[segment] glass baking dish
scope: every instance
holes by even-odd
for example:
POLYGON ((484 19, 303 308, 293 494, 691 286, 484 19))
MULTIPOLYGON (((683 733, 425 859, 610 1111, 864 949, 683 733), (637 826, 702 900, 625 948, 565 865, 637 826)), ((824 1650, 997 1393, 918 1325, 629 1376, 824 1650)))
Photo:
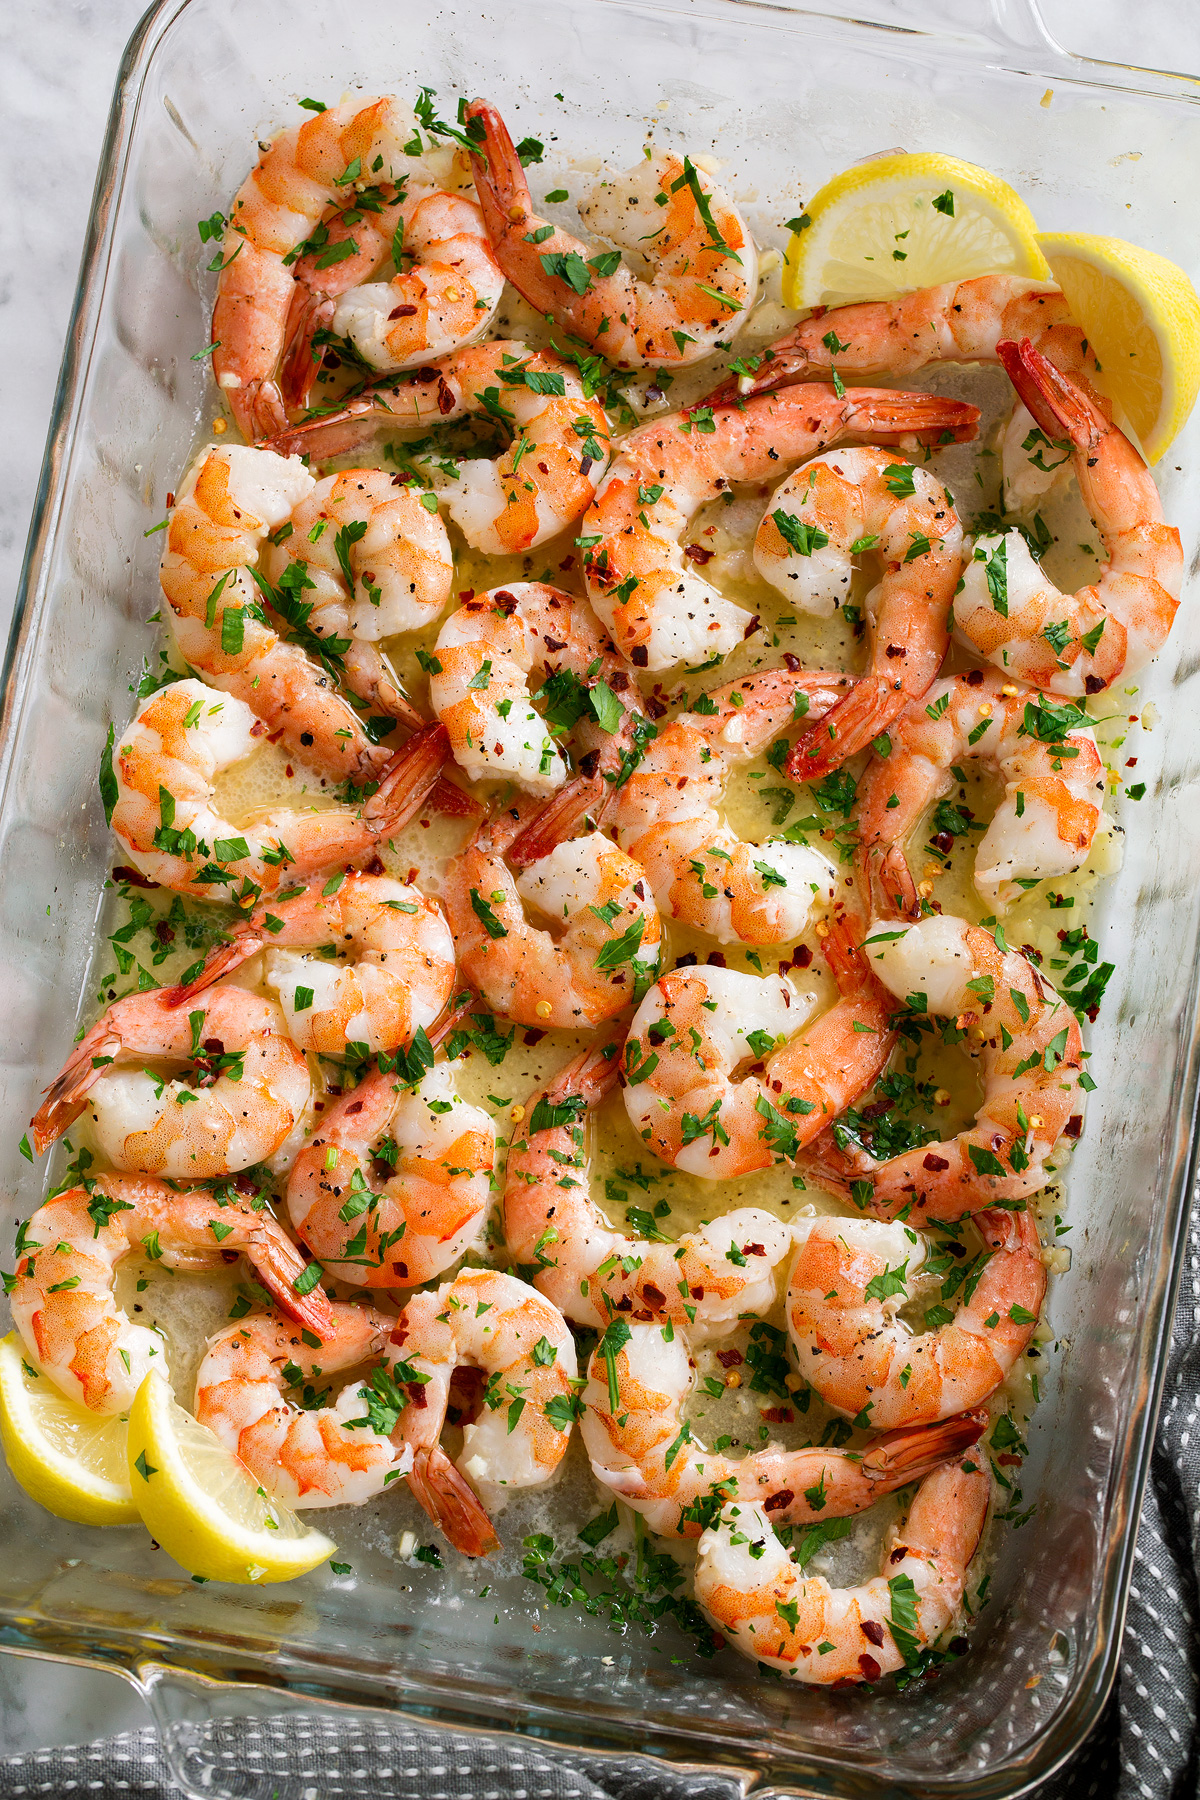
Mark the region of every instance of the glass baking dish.
MULTIPOLYGON (((1186 265, 1194 255, 1200 119, 1194 82, 1066 55, 1046 34, 1029 0, 927 1, 905 28, 742 0, 457 0, 365 0, 334 9, 311 0, 168 0, 150 11, 127 51, 115 96, 6 668, 0 765, 0 979, 13 1027, 0 1048, 1 1172, 18 1217, 41 1202, 43 1176, 18 1154, 17 1140, 85 1005, 110 844, 94 779, 109 720, 127 718, 157 599, 158 537, 145 538, 212 407, 202 347, 212 286, 194 224, 233 194, 257 136, 294 116, 298 98, 354 85, 376 92, 485 93, 559 157, 588 156, 603 142, 617 167, 637 159, 648 118, 660 137, 729 158, 732 190, 758 186, 758 215, 781 221, 835 169, 881 148, 940 148, 996 169, 1028 196, 1042 227, 1126 235, 1186 265)), ((87 1531, 46 1515, 3 1475, 7 1552, 0 1567, 0 1638, 10 1650, 96 1663, 129 1675, 150 1699, 186 1790, 266 1797, 273 1780, 218 1768, 206 1748, 206 1724, 219 1714, 300 1709, 318 1700, 732 1771, 763 1794, 1015 1795, 1066 1758, 1096 1720, 1115 1669, 1192 1177, 1200 936, 1200 845, 1194 823, 1200 746, 1198 630, 1185 602, 1168 649, 1140 683, 1135 709, 1152 705, 1138 766, 1148 803, 1124 806, 1125 860, 1095 931, 1117 971, 1091 1045, 1098 1090, 1070 1181, 1073 1269, 1054 1285, 1051 1319, 1061 1347, 1033 1430, 1024 1486, 1039 1510, 1022 1532, 1007 1534, 969 1658, 903 1694, 827 1692, 766 1682, 730 1653, 702 1663, 682 1640, 616 1634, 578 1610, 550 1609, 518 1574, 500 1579, 493 1606, 470 1606, 480 1574, 402 1569, 361 1547, 362 1581, 315 1576, 271 1590, 201 1588, 180 1577, 139 1531, 87 1531)), ((1167 513, 1194 546, 1200 514, 1200 419, 1195 419, 1158 469, 1167 513)))

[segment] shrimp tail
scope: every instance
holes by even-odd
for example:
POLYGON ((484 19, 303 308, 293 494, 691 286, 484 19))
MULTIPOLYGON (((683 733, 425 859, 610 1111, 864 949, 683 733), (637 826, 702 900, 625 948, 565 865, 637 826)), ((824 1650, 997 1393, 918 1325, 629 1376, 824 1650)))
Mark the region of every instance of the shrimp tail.
POLYGON ((102 1020, 78 1045, 59 1074, 44 1091, 47 1097, 31 1121, 30 1128, 35 1153, 40 1156, 65 1132, 84 1109, 87 1093, 103 1071, 122 1049, 121 1041, 102 1020))
POLYGON ((430 1044, 436 1050, 449 1036, 456 1027, 477 1008, 485 1009, 482 997, 471 989, 459 990, 452 998, 450 1008, 427 1033, 430 1044))
POLYGON ((920 896, 901 845, 893 845, 884 853, 877 847, 867 850, 863 858, 864 874, 875 903, 877 917, 919 919, 921 915, 920 896))
POLYGON ((812 725, 796 742, 788 756, 786 768, 789 779, 796 782, 808 782, 821 779, 838 768, 851 756, 866 748, 887 726, 909 701, 898 682, 868 673, 857 682, 850 694, 843 699, 817 724, 812 725))
POLYGON ((324 360, 324 349, 313 344, 318 332, 331 326, 338 301, 334 297, 315 294, 298 280, 294 286, 285 332, 285 339, 278 380, 288 406, 296 408, 307 406, 310 393, 324 360))
POLYGON ((1111 430, 1107 420, 1087 394, 1065 376, 1035 347, 1030 339, 1026 338, 1019 343, 1008 339, 997 344, 997 354, 1018 396, 1042 431, 1055 442, 1066 436, 1077 449, 1084 449, 1111 430))
POLYGON ((500 1541, 480 1500, 439 1445, 430 1450, 418 1451, 407 1479, 413 1494, 430 1518, 443 1532, 453 1547, 468 1557, 485 1557, 500 1548, 500 1541))
POLYGON ((590 1111, 617 1085, 620 1069, 620 1052, 624 1039, 623 1032, 601 1044, 593 1044, 560 1070, 542 1092, 535 1096, 529 1110, 531 1115, 538 1100, 543 1098, 550 1102, 561 1101, 568 1095, 581 1095, 590 1111))
POLYGON ((269 940, 259 928, 249 924, 241 929, 236 929, 231 941, 217 948, 210 956, 198 975, 188 983, 175 985, 164 994, 164 1003, 171 1008, 177 1008, 238 967, 261 949, 269 940))
POLYGON ((365 817, 382 831, 398 831, 418 812, 437 784, 441 770, 449 754, 449 738, 445 727, 438 722, 422 726, 391 759, 384 769, 376 791, 365 805, 365 817))
POLYGON ((325 1342, 332 1339, 336 1332, 335 1318, 330 1302, 318 1283, 307 1293, 299 1293, 297 1285, 313 1265, 307 1264, 281 1228, 264 1224, 263 1230, 246 1250, 247 1259, 280 1310, 325 1342))
MULTIPOLYGON (((403 691, 387 659, 375 645, 357 639, 346 654, 346 684, 361 698, 396 720, 411 734, 423 729, 428 722, 403 691)), ((483 811, 481 805, 462 789, 442 776, 438 780, 431 797, 439 813, 455 817, 476 817, 483 811)))
POLYGON ((582 834, 586 821, 596 827, 600 824, 616 790, 600 776, 580 776, 564 785, 552 798, 518 833, 506 849, 506 857, 518 869, 526 868, 551 852, 559 844, 582 834))
POLYGON ((943 1464, 958 1457, 977 1442, 987 1428, 989 1416, 983 1408, 931 1424, 906 1427, 881 1435, 863 1454, 861 1467, 865 1477, 885 1483, 887 1492, 921 1479, 943 1464))
POLYGON ((845 430, 874 443, 886 444, 914 437, 920 442, 939 444, 968 442, 977 437, 980 409, 967 403, 931 394, 873 389, 859 398, 853 388, 846 393, 847 407, 845 430))
POLYGON ((498 248, 515 232, 519 235, 526 229, 531 208, 530 194, 515 147, 506 126, 496 109, 480 97, 468 103, 465 115, 468 127, 479 119, 483 128, 483 135, 471 160, 477 196, 492 248, 498 248))
MULTIPOLYGON (((284 419, 273 425, 270 434, 255 438, 255 447, 270 449, 281 455, 307 454, 318 460, 339 456, 373 440, 388 418, 395 416, 396 410, 386 402, 389 393, 398 398, 407 391, 392 382, 389 387, 369 388, 338 411, 292 425, 284 419)), ((403 429, 411 420, 406 416, 396 417, 396 429, 403 429)))

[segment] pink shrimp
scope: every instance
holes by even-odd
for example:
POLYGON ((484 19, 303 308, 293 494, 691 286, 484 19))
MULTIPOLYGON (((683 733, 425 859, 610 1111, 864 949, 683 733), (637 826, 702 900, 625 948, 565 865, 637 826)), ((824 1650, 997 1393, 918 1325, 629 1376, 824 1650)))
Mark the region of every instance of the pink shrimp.
POLYGON ((926 1476, 899 1531, 888 1535, 881 1574, 853 1588, 835 1589, 823 1578, 804 1577, 774 1531, 771 1516, 758 1504, 731 1501, 701 1538, 695 1576, 695 1596, 703 1612, 739 1653, 791 1680, 835 1687, 874 1682, 911 1664, 952 1625, 961 1607, 969 1564, 982 1538, 991 1488, 989 1474, 970 1456, 926 1476))
MULTIPOLYGON (((871 389, 838 391, 829 384, 809 384, 714 411, 676 413, 640 427, 623 440, 583 522, 581 536, 587 544, 585 567, 590 600, 619 648, 637 667, 658 670, 726 654, 757 627, 757 621, 686 563, 681 537, 698 508, 739 486, 773 481, 787 468, 850 438, 910 445, 970 440, 978 426, 978 408, 928 395, 871 389)), ((947 532, 958 524, 947 501, 947 532)))
POLYGON ((1030 1213, 994 1210, 976 1214, 973 1221, 987 1247, 961 1291, 968 1294, 950 1322, 916 1335, 897 1315, 925 1258, 926 1239, 896 1222, 828 1217, 796 1222, 798 1232, 807 1229, 791 1273, 787 1302, 788 1328, 801 1374, 829 1405, 873 1429, 888 1430, 944 1419, 984 1404, 1007 1377, 1028 1344, 1040 1315, 1047 1279, 1036 1226, 1030 1213))
POLYGON ((166 1374, 167 1350, 159 1330, 132 1321, 115 1299, 115 1268, 127 1255, 146 1250, 171 1270, 219 1271, 244 1256, 278 1305, 311 1334, 323 1339, 330 1334, 334 1317, 319 1287, 301 1296, 295 1285, 305 1273, 305 1263, 274 1217, 235 1193, 198 1187, 182 1188, 142 1176, 107 1173, 60 1193, 44 1203, 24 1227, 11 1300, 14 1321, 30 1354, 66 1395, 103 1414, 127 1411, 145 1374, 153 1367, 166 1374))
POLYGON ((396 1380, 398 1356, 388 1338, 394 1319, 368 1307, 332 1302, 329 1329, 320 1346, 275 1311, 253 1313, 213 1336, 197 1374, 194 1415, 259 1479, 267 1493, 293 1509, 362 1504, 411 1468, 411 1453, 391 1435, 405 1400, 396 1380), (369 1374, 345 1387, 335 1400, 315 1388, 317 1380, 368 1361, 375 1364, 369 1374))
POLYGON ((976 1443, 986 1427, 986 1415, 974 1414, 885 1434, 863 1449, 834 1451, 815 1445, 789 1450, 773 1446, 737 1457, 707 1448, 685 1418, 684 1407, 696 1378, 685 1329, 617 1317, 610 1322, 592 1356, 583 1395, 581 1432, 595 1478, 659 1534, 697 1537, 733 1496, 748 1505, 760 1504, 776 1526, 806 1524, 861 1512, 886 1494, 915 1481, 976 1443))
MULTIPOLYGON (((863 866, 889 911, 894 907, 918 918, 920 902, 903 847, 928 807, 954 790, 957 764, 975 758, 985 762, 1004 782, 1004 795, 975 851, 975 886, 989 906, 1009 906, 1036 880, 1067 875, 1086 861, 1102 816, 1104 771, 1092 729, 1077 708, 1055 708, 1040 691, 1005 680, 998 672, 975 669, 939 680, 890 725, 887 746, 872 761, 858 785, 854 808, 863 866)), ((938 835, 932 847, 945 852, 954 839, 938 835)))
POLYGON ((409 1043, 417 1030, 430 1030, 450 1000, 455 980, 454 944, 441 908, 417 888, 387 877, 351 872, 331 892, 311 887, 282 901, 274 899, 231 928, 230 941, 210 954, 202 971, 187 986, 171 989, 168 1003, 181 1006, 257 953, 265 952, 265 981, 282 1004, 289 1036, 303 1049, 334 1056, 344 1056, 351 1042, 369 1052, 388 1052, 409 1043), (353 965, 341 960, 349 953, 358 956, 353 965))
POLYGON ((1016 676, 1056 694, 1094 694, 1137 671, 1164 646, 1177 610, 1184 563, 1179 531, 1163 522, 1161 499, 1145 460, 1078 382, 1065 376, 1026 337, 1021 343, 1001 342, 997 352, 1017 391, 1042 430, 1056 441, 1066 440, 1081 496, 1107 554, 1097 580, 1072 595, 1063 595, 1040 570, 1019 531, 981 535, 964 572, 964 591, 954 601, 955 634, 978 654, 1016 676))
POLYGON ((738 1206, 675 1242, 646 1240, 612 1228, 592 1198, 588 1140, 589 1118, 618 1080, 617 1041, 586 1049, 525 1104, 526 1120, 510 1141, 504 1197, 504 1230, 508 1251, 518 1264, 534 1269, 533 1281, 573 1322, 603 1330, 614 1317, 669 1319, 698 1337, 727 1335, 741 1316, 769 1312, 776 1296, 776 1272, 792 1247, 791 1229, 764 1209, 738 1206))
POLYGON ((287 1208, 296 1233, 337 1279, 370 1288, 400 1288, 418 1285, 442 1274, 478 1242, 488 1208, 495 1150, 495 1130, 490 1115, 464 1101, 456 1091, 453 1066, 440 1062, 412 1086, 376 1068, 328 1109, 311 1141, 300 1151, 287 1182, 287 1208))
POLYGON ((210 988, 187 1013, 173 1005, 170 990, 139 993, 113 1003, 74 1049, 30 1125, 34 1145, 40 1155, 86 1108, 99 1146, 117 1167, 180 1179, 204 1179, 243 1169, 271 1157, 296 1126, 310 1098, 311 1084, 304 1056, 287 1035, 278 1005, 241 987, 227 985, 210 988), (122 1068, 111 1065, 130 1058, 187 1065, 187 1079, 159 1075, 144 1067, 122 1068))
POLYGON ((735 337, 757 295, 758 254, 747 226, 729 197, 685 156, 650 151, 624 176, 605 175, 579 205, 583 223, 605 239, 638 253, 653 269, 653 280, 638 279, 623 261, 596 256, 593 248, 537 215, 516 147, 496 109, 478 98, 466 109, 469 123, 481 127, 481 154, 472 159, 476 187, 497 260, 510 281, 539 314, 548 315, 618 367, 691 365, 735 337))
POLYGON ((847 919, 831 919, 821 943, 840 990, 839 1000, 807 1027, 814 996, 803 996, 781 975, 762 977, 719 967, 675 968, 649 991, 630 1027, 622 1062, 626 1107, 631 1123, 655 1154, 670 1165, 707 1180, 728 1179, 792 1159, 882 1072, 895 1041, 891 1020, 894 1004, 858 947, 847 919))
POLYGON ((489 1269, 468 1269, 442 1288, 413 1295, 395 1327, 391 1343, 403 1353, 409 1404, 398 1420, 397 1435, 414 1456, 409 1482, 412 1492, 457 1550, 468 1556, 485 1556, 500 1544, 473 1483, 512 1488, 539 1486, 553 1477, 567 1449, 573 1420, 577 1366, 574 1342, 565 1320, 552 1304, 514 1276, 489 1269), (481 1414, 465 1427, 457 1468, 440 1445, 454 1371, 462 1366, 481 1369, 486 1377, 481 1414))
POLYGON ((842 1123, 812 1141, 800 1161, 822 1184, 887 1219, 902 1213, 916 1222, 954 1218, 999 1203, 1018 1202, 1044 1188, 1053 1171, 1050 1155, 1064 1157, 1083 1127, 1083 1047, 1076 1015, 1025 954, 1001 947, 991 932, 944 914, 906 926, 878 925, 863 947, 871 967, 912 1019, 930 1015, 954 1022, 940 1034, 978 1060, 984 1097, 972 1124, 955 1136, 878 1161, 842 1123), (927 1013, 912 1010, 923 998, 927 1013))

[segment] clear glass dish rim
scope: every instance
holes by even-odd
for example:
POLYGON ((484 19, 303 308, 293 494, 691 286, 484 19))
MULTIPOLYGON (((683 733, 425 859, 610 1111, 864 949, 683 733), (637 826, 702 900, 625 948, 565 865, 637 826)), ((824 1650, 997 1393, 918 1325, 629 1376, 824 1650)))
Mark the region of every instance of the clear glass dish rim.
MULTIPOLYGON (((1123 1453, 1114 1464, 1102 1578, 1095 1591, 1097 1634, 1094 1652, 1075 1669, 1071 1689, 1042 1732, 1020 1754, 967 1781, 926 1776, 919 1791, 960 1800, 1013 1800, 1058 1770, 1083 1742, 1100 1717, 1117 1672, 1139 1518, 1161 1398, 1193 1192, 1200 1166, 1200 968, 1191 971, 1187 1012, 1191 1026, 1175 1134, 1169 1208, 1155 1268, 1123 1453)), ((0 679, 0 810, 6 805, 24 683, 36 650, 44 580, 68 488, 70 461, 111 263, 113 214, 122 189, 144 85, 161 39, 194 0, 154 0, 135 28, 120 60, 85 233, 79 272, 0 679)), ((0 1607, 0 1651, 95 1668, 130 1678, 152 1703, 159 1681, 178 1675, 227 1700, 249 1685, 347 1710, 380 1709, 473 1734, 528 1737, 550 1749, 604 1749, 615 1757, 635 1753, 614 1738, 626 1723, 616 1718, 585 1733, 575 1718, 558 1731, 550 1720, 477 1721, 479 1694, 463 1694, 461 1718, 447 1689, 392 1677, 386 1696, 347 1667, 338 1680, 318 1663, 230 1651, 220 1664, 184 1639, 113 1630, 108 1643, 75 1641, 65 1628, 28 1635, 19 1614, 0 1607)), ((1194 77, 1079 56, 1064 50, 1046 29, 1034 0, 986 0, 992 29, 950 33, 942 23, 902 25, 764 0, 716 0, 716 10, 769 13, 872 33, 929 36, 966 54, 1014 56, 1014 70, 1029 76, 1033 52, 1048 74, 1065 71, 1082 87, 1128 86, 1135 77, 1158 97, 1187 98, 1175 83, 1197 86, 1194 77)), ((762 1800, 800 1794, 805 1778, 822 1779, 821 1793, 867 1794, 871 1765, 810 1751, 793 1776, 786 1755, 764 1760, 751 1743, 708 1722, 703 1739, 677 1726, 664 1727, 642 1757, 659 1756, 673 1767, 712 1768, 740 1778, 762 1800), (840 1774, 852 1784, 840 1791, 823 1783, 840 1774)))

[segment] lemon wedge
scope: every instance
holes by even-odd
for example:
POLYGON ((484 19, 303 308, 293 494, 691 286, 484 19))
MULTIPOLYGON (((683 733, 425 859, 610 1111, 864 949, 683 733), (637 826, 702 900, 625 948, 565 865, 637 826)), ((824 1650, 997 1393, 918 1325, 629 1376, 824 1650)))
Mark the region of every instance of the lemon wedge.
POLYGON ((20 1338, 14 1332, 0 1342, 0 1437, 12 1475, 32 1498, 58 1517, 90 1525, 135 1524, 140 1516, 131 1496, 126 1459, 127 1424, 124 1416, 99 1414, 62 1394, 51 1380, 32 1366, 20 1338))
POLYGON ((241 1584, 283 1582, 310 1571, 337 1550, 324 1534, 302 1524, 294 1512, 269 1499, 246 1466, 223 1446, 215 1435, 176 1404, 165 1377, 152 1370, 139 1387, 129 1418, 127 1453, 129 1480, 140 1517, 160 1545, 192 1575, 241 1584))
POLYGON ((1048 232, 1037 238, 1052 275, 1062 289, 1072 314, 1084 331, 1100 365, 1099 385, 1123 412, 1149 462, 1158 461, 1183 426, 1200 391, 1200 296, 1184 271, 1164 257, 1113 237, 1048 232))
POLYGON ((1007 183, 981 167, 941 154, 894 152, 851 167, 823 186, 802 213, 787 250, 782 286, 785 302, 792 307, 835 306, 867 299, 886 299, 901 292, 998 271, 1045 280, 1049 271, 1037 243, 1035 221, 1027 206, 1007 183))

